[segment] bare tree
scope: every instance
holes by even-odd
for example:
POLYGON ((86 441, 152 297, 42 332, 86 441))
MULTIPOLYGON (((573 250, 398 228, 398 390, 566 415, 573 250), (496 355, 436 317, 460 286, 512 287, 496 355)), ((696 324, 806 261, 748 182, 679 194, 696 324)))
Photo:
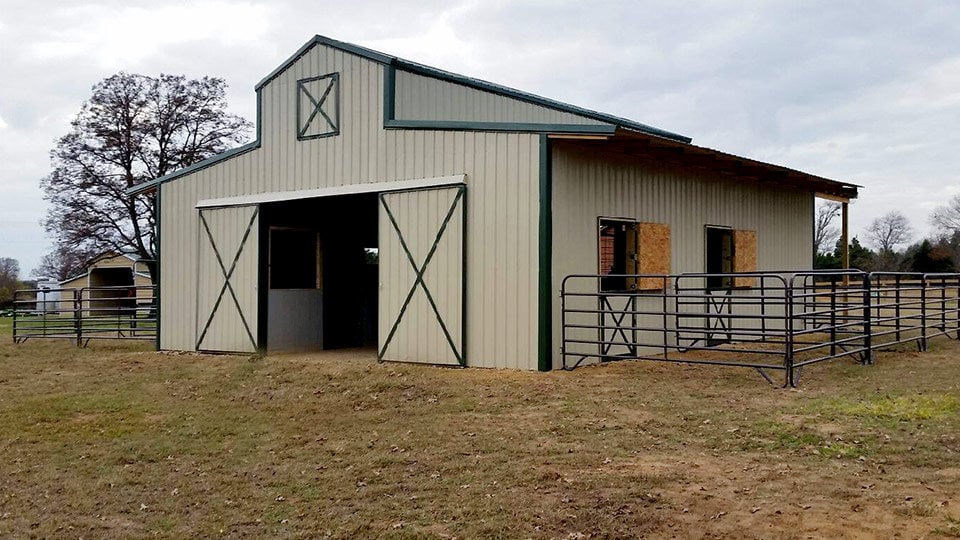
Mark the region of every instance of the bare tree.
POLYGON ((160 177, 224 151, 248 137, 252 125, 246 120, 226 112, 225 82, 218 78, 187 79, 183 76, 163 75, 157 77, 120 73, 95 84, 90 100, 84 103, 68 134, 60 138, 51 153, 53 171, 40 182, 51 207, 43 226, 56 240, 57 248, 51 255, 50 268, 64 268, 81 255, 107 251, 132 252, 146 259, 154 259, 156 251, 154 200, 152 193, 129 197, 124 191, 131 186, 160 177))
POLYGON ((881 255, 886 254, 893 253, 896 247, 910 240, 912 234, 912 229, 906 217, 901 213, 897 211, 892 211, 874 220, 867 229, 866 233, 871 242, 881 255))
POLYGON ((823 253, 830 250, 834 245, 839 237, 840 229, 832 224, 841 211, 841 203, 830 201, 824 201, 817 205, 815 216, 815 223, 814 244, 815 254, 823 253))
POLYGON ((936 208, 931 215, 930 222, 943 233, 947 235, 960 232, 960 195, 954 195, 947 204, 936 208))

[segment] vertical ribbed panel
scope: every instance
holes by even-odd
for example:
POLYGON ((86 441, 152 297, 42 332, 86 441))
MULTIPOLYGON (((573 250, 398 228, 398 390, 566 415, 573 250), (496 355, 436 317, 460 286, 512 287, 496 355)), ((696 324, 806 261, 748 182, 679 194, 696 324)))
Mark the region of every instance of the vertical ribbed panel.
MULTIPOLYGON (((757 231, 757 271, 810 269, 812 262, 812 194, 763 186, 753 181, 739 181, 701 169, 647 161, 618 154, 603 154, 557 143, 553 151, 553 285, 558 296, 563 277, 572 274, 598 274, 598 217, 620 217, 646 222, 667 223, 671 230, 671 273, 705 272, 705 225, 713 225, 757 231)), ((554 302, 554 366, 560 366, 560 304, 554 302)), ((661 324, 652 320, 643 322, 649 325, 661 324)), ((652 304, 646 308, 660 309, 652 304)))
POLYGON ((522 101, 518 99, 400 70, 396 70, 395 113, 396 119, 413 120, 492 122, 595 125, 603 124, 594 119, 522 101))
POLYGON ((208 227, 199 226, 199 237, 198 268, 196 282, 197 316, 196 323, 197 349, 208 351, 237 352, 255 352, 257 331, 258 230, 255 206, 204 209, 201 214, 208 227), (224 288, 227 274, 232 291, 224 288))
POLYGON ((384 194, 381 199, 379 219, 380 264, 378 339, 382 358, 386 360, 456 365, 461 363, 463 318, 462 313, 464 276, 463 255, 464 212, 461 187, 384 194), (423 269, 423 285, 416 284, 417 269, 423 269), (413 259, 412 265, 406 250, 413 259), (431 297, 437 310, 430 303, 431 297))
MULTIPOLYGON (((538 136, 533 134, 403 130, 383 130, 382 95, 383 67, 371 61, 318 45, 262 89, 262 147, 163 185, 162 206, 161 339, 163 348, 191 350, 195 347, 199 222, 196 203, 203 199, 354 184, 467 174, 467 252, 466 355, 471 366, 537 369, 536 329, 537 297, 538 136), (301 141, 296 140, 295 104, 297 79, 340 72, 340 136, 301 141)), ((256 279, 235 285, 255 291, 256 279)), ((402 265, 394 267, 399 274, 407 269, 402 265)))

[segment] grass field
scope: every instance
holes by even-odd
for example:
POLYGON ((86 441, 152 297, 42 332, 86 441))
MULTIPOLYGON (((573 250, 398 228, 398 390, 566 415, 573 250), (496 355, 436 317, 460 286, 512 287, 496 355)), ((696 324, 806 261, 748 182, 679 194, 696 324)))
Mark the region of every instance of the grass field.
POLYGON ((257 358, 151 353, 148 344, 95 344, 79 350, 66 341, 11 344, 9 320, 0 319, 0 537, 306 537, 569 538, 642 536, 687 538, 960 537, 960 345, 943 340, 933 343, 931 353, 882 353, 872 368, 841 360, 806 371, 799 390, 775 389, 747 370, 627 362, 547 374, 377 364, 369 351, 257 358))

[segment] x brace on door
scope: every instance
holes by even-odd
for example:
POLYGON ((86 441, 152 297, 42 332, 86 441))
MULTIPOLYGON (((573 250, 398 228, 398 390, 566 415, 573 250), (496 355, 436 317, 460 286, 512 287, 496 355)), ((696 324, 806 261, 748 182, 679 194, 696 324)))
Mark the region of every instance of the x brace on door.
POLYGON ((219 267, 224 278, 224 282, 197 342, 196 349, 201 350, 202 343, 219 308, 225 293, 229 291, 242 323, 254 350, 258 349, 257 344, 244 315, 243 310, 230 281, 251 231, 256 222, 260 207, 256 207, 253 212, 234 256, 229 271, 225 266, 212 233, 202 210, 200 214, 200 219, 216 258, 219 267))
POLYGON ((436 235, 432 245, 422 264, 418 265, 408 246, 397 222, 383 195, 380 195, 379 200, 385 211, 397 236, 410 264, 416 273, 415 281, 409 291, 381 349, 378 353, 378 360, 382 361, 388 347, 418 287, 422 288, 448 343, 458 362, 461 366, 465 365, 463 354, 456 346, 452 337, 441 315, 434 299, 423 279, 424 275, 429 264, 436 252, 447 227, 464 195, 465 187, 460 186, 436 235))

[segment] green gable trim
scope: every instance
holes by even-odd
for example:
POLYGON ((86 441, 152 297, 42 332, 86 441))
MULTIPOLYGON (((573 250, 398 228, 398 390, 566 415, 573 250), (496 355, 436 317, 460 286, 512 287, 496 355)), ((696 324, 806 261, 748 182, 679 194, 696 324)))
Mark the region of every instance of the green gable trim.
POLYGON ((552 279, 552 161, 550 138, 543 133, 540 137, 539 162, 539 200, 538 285, 538 371, 552 371, 553 324, 552 279))
POLYGON ((617 126, 607 125, 553 124, 501 122, 442 121, 426 120, 384 120, 384 127, 388 129, 417 129, 471 131, 506 132, 562 133, 567 134, 591 134, 613 135, 617 126))
POLYGON ((395 120, 395 107, 396 103, 395 98, 396 80, 395 82, 396 72, 394 67, 388 65, 383 68, 383 107, 384 125, 386 126, 387 122, 395 120))
POLYGON ((128 195, 135 195, 156 187, 163 183, 177 178, 209 167, 226 160, 253 150, 260 147, 259 141, 226 151, 184 168, 164 176, 132 186, 124 191, 128 195))
POLYGON ((348 43, 336 40, 320 35, 315 35, 279 66, 255 85, 255 90, 259 90, 284 71, 316 45, 323 45, 365 58, 383 64, 390 64, 395 58, 376 51, 348 43))

